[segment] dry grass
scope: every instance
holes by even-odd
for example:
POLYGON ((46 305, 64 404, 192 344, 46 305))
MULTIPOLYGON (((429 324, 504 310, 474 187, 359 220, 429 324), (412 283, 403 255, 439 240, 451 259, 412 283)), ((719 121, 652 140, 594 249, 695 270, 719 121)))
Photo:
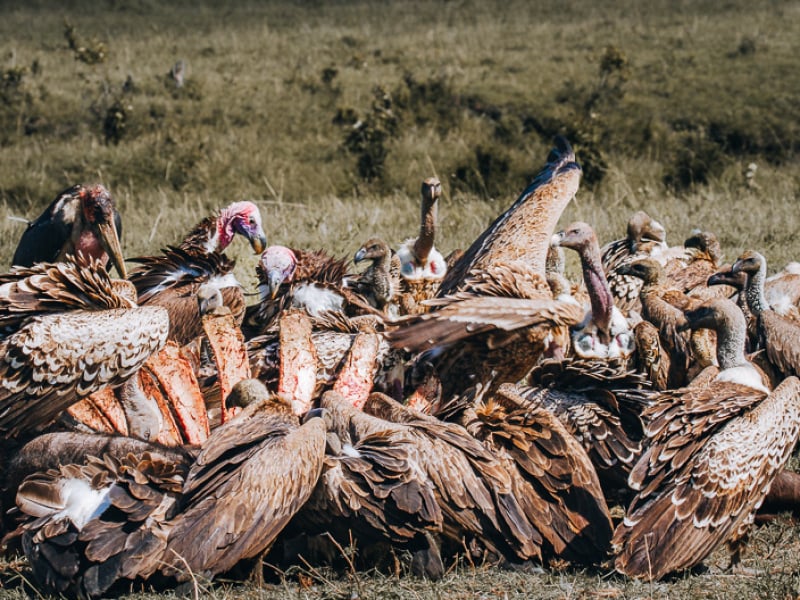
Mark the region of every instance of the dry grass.
MULTIPOLYGON (((0 35, 0 251, 6 267, 22 227, 5 216, 35 217, 60 189, 79 181, 102 181, 113 191, 125 219, 124 251, 128 256, 150 253, 177 239, 213 208, 246 197, 260 203, 270 242, 351 255, 366 238, 380 234, 395 245, 417 229, 419 181, 434 172, 446 183, 438 247, 445 251, 466 245, 509 203, 543 162, 555 132, 568 134, 589 177, 562 219, 592 222, 603 241, 622 234, 628 215, 641 207, 662 221, 676 244, 695 226, 716 231, 730 260, 745 248, 759 248, 776 268, 797 257, 800 123, 797 69, 799 4, 795 2, 688 2, 649 6, 630 0, 484 3, 467 0, 384 3, 375 1, 238 3, 232 6, 146 0, 73 1, 3 4, 0 35), (105 60, 94 65, 76 59, 64 36, 65 20, 72 24, 83 58, 105 51, 105 60), (166 73, 179 58, 190 65, 185 85, 178 90, 166 73), (346 143, 354 117, 366 124, 364 138, 346 143), (758 165, 754 179, 745 176, 750 162, 758 165), (359 170, 360 159, 373 168, 370 176, 359 170)), ((439 583, 362 573, 341 577, 295 571, 267 589, 215 586, 202 589, 214 597, 367 598, 465 598, 790 597, 800 593, 797 527, 778 524, 758 530, 745 563, 756 575, 723 573, 724 553, 716 554, 708 572, 657 584, 631 582, 601 573, 578 571, 527 574, 461 566, 439 583)), ((236 242, 239 279, 251 284, 255 258, 236 242)), ((5 565, 2 598, 25 595, 12 565, 5 565)))

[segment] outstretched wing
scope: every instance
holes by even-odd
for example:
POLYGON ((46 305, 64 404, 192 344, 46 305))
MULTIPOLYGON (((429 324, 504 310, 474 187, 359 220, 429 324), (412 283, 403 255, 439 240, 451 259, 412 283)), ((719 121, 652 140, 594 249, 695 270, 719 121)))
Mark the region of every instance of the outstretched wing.
POLYGON ((139 307, 101 311, 77 311, 36 317, 19 331, 5 339, 0 346, 0 435, 14 436, 49 423, 74 402, 104 387, 120 385, 139 369, 149 356, 165 344, 169 325, 166 311, 158 307, 139 307))

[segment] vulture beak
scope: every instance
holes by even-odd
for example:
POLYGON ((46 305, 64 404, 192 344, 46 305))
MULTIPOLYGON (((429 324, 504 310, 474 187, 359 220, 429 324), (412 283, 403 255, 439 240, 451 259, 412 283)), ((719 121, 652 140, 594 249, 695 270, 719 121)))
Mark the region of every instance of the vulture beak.
POLYGON ((277 270, 273 270, 268 273, 268 287, 270 298, 274 300, 280 287, 283 282, 284 278, 282 273, 277 270))
POLYGON ((253 249, 255 254, 261 254, 265 250, 267 242, 267 237, 259 225, 257 230, 248 236, 249 241, 253 249))
POLYGON ((743 265, 741 260, 737 260, 732 266, 730 270, 730 274, 734 275, 738 274, 741 270, 743 265))
POLYGON ((114 222, 110 221, 97 223, 97 227, 99 235, 99 239, 104 249, 108 254, 119 274, 123 279, 127 279, 127 273, 122 252, 121 245, 114 222))
POLYGON ((362 247, 355 253, 354 258, 354 263, 358 264, 360 262, 365 259, 366 252, 367 254, 366 248, 362 247))
POLYGON ((564 231, 559 231, 551 237, 550 244, 551 246, 556 247, 560 246, 561 242, 566 235, 564 231))

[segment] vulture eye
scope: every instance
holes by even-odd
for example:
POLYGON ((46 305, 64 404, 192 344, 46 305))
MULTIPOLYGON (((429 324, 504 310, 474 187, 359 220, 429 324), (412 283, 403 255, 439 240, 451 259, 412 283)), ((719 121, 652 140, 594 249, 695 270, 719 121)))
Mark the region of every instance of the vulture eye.
POLYGON ((255 223, 255 218, 252 216, 250 216, 248 220, 248 222, 250 225, 254 225, 255 223))

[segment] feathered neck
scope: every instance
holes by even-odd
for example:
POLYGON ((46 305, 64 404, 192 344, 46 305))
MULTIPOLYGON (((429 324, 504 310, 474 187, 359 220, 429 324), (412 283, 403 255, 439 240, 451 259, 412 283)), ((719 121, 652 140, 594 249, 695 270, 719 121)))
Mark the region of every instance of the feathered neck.
POLYGON ((759 271, 752 273, 748 273, 745 291, 747 302, 751 312, 756 316, 759 316, 763 310, 770 308, 766 300, 765 294, 766 262, 762 260, 759 264, 759 271))

